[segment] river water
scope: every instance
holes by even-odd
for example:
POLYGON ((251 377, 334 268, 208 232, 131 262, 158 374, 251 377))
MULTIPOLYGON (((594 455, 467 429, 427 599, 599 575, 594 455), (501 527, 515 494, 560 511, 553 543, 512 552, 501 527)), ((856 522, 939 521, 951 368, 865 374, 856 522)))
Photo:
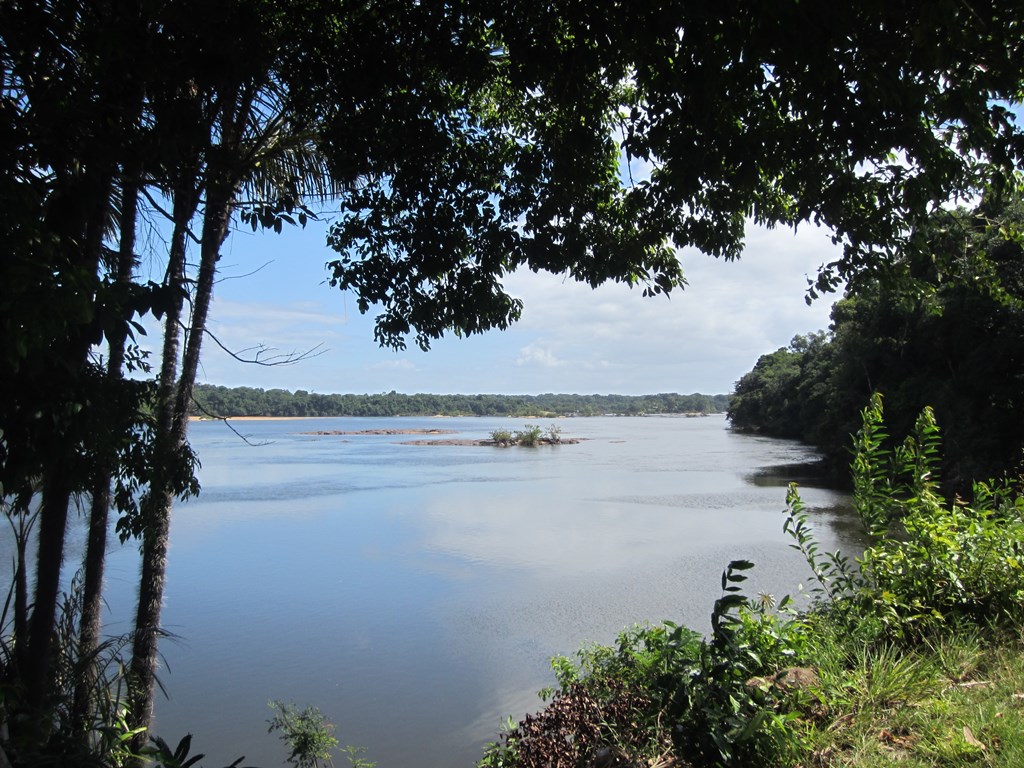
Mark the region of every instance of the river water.
MULTIPOLYGON (((247 444, 219 422, 194 423, 190 436, 202 462, 202 495, 175 509, 164 615, 165 627, 179 637, 162 643, 166 664, 160 676, 170 697, 157 702, 157 731, 172 743, 189 731, 207 766, 220 766, 244 754, 248 765, 281 766, 287 750, 267 729, 268 699, 318 706, 334 725, 342 744, 359 745, 382 768, 472 766, 505 718, 539 708, 536 691, 553 682, 548 660, 591 641, 608 642, 628 624, 669 619, 705 632, 724 568, 734 558, 756 561, 747 593, 795 594, 809 570, 781 532, 787 480, 801 478, 796 465, 812 457, 800 444, 732 433, 721 415, 702 418, 595 418, 558 420, 564 437, 586 438, 579 444, 528 448, 401 444, 421 436, 302 434, 320 430, 449 429, 463 439, 484 438, 495 428, 522 428, 523 422, 509 419, 319 419, 233 423, 256 446, 247 444)), ((802 488, 823 548, 856 551, 857 541, 843 494, 819 487, 802 488)), ((137 577, 137 548, 132 543, 111 555, 107 581, 110 633, 128 631, 137 577)))

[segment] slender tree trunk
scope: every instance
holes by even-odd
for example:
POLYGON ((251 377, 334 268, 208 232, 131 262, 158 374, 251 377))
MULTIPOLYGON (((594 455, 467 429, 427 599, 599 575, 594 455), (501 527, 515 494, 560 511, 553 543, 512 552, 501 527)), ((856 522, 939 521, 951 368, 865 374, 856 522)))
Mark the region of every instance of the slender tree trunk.
MULTIPOLYGON (((164 472, 172 460, 169 448, 172 439, 181 330, 182 298, 173 301, 165 319, 160 378, 158 386, 158 410, 154 439, 154 473, 149 490, 142 502, 143 527, 142 562, 130 669, 132 684, 129 716, 132 727, 149 728, 152 718, 161 606, 163 598, 169 529, 169 510, 174 499, 164 472)), ((184 289, 186 244, 189 222, 196 207, 196 200, 190 190, 176 194, 173 214, 175 222, 171 246, 167 282, 174 289, 184 289)), ((147 734, 143 731, 136 736, 132 745, 136 753, 145 745, 147 734)))
MULTIPOLYGON (((249 169, 244 159, 239 167, 232 167, 230 158, 251 116, 256 90, 255 84, 240 86, 233 99, 221 102, 219 152, 208 154, 208 158, 218 158, 223 165, 212 160, 206 169, 206 195, 200 243, 199 267, 180 373, 175 381, 172 362, 176 363, 179 338, 167 324, 161 387, 161 412, 155 456, 167 458, 166 467, 186 446, 188 418, 221 248, 226 237, 238 187, 249 169)), ((135 684, 131 713, 135 727, 149 727, 152 718, 157 645, 166 572, 166 555, 174 496, 167 477, 158 473, 159 484, 151 485, 148 503, 143 555, 144 559, 131 667, 135 684)), ((132 743, 137 748, 145 741, 141 733, 132 743)))
POLYGON ((227 234, 232 208, 233 189, 221 190, 220 200, 208 201, 202 234, 200 267, 187 344, 183 359, 175 410, 175 450, 181 449, 186 437, 189 407, 192 399, 209 309, 212 298, 217 266, 220 256, 220 251, 227 234))
MULTIPOLYGON (((164 487, 157 496, 150 496, 148 503, 153 520, 147 526, 143 543, 139 598, 131 664, 132 686, 132 700, 130 711, 133 727, 149 728, 152 723, 162 604, 165 586, 170 524, 169 515, 159 514, 162 510, 171 508, 174 500, 173 493, 164 487)), ((136 751, 146 743, 147 732, 140 732, 133 743, 136 751)))
MULTIPOLYGON (((53 459, 43 478, 39 522, 39 534, 34 599, 28 633, 29 647, 24 659, 22 678, 27 687, 27 702, 33 712, 39 713, 50 691, 54 633, 68 511, 74 482, 80 481, 79 446, 70 443, 59 433, 53 436, 53 459)), ((63 229, 63 247, 69 264, 78 265, 84 275, 95 275, 99 266, 104 227, 113 177, 107 172, 92 177, 88 174, 67 184, 72 194, 89 202, 79 210, 80 217, 63 229)), ((62 347, 60 357, 66 370, 56 368, 50 375, 73 377, 85 367, 91 345, 91 331, 75 327, 62 347)), ((76 396, 73 387, 68 395, 76 396)))
MULTIPOLYGON (((96 653, 98 649, 101 624, 102 592, 111 498, 111 483, 114 457, 106 457, 111 463, 100 471, 91 495, 90 521, 86 552, 83 564, 83 598, 78 649, 78 660, 81 667, 81 675, 76 685, 72 715, 76 733, 84 733, 87 729, 92 691, 98 678, 96 653)), ((115 280, 123 284, 130 283, 135 261, 134 252, 139 190, 137 167, 125 174, 122 195, 119 250, 115 280)), ((122 376, 126 337, 110 340, 107 373, 108 379, 115 384, 122 376)))
POLYGON ((52 472, 46 479, 41 495, 40 520, 36 569, 35 600, 29 622, 29 645, 23 677, 28 693, 29 704, 35 712, 41 708, 49 691, 49 676, 52 640, 54 630, 68 509, 70 502, 71 490, 59 472, 52 472))
MULTIPOLYGON (((149 727, 153 711, 160 619, 166 576, 167 552, 174 495, 166 483, 151 489, 146 512, 148 520, 143 547, 143 562, 131 668, 135 686, 131 711, 136 727, 149 727)), ((173 399, 161 402, 171 406, 163 411, 157 439, 161 441, 156 455, 172 456, 184 449, 187 433, 188 407, 191 400, 221 247, 226 235, 231 213, 230 195, 226 200, 211 200, 217 193, 212 190, 208 195, 201 242, 200 265, 187 340, 173 399)), ((165 336, 164 362, 167 366, 162 374, 169 372, 168 340, 165 336)), ((141 733, 132 746, 141 746, 144 738, 141 733)), ((177 336, 171 345, 176 353, 177 336)))

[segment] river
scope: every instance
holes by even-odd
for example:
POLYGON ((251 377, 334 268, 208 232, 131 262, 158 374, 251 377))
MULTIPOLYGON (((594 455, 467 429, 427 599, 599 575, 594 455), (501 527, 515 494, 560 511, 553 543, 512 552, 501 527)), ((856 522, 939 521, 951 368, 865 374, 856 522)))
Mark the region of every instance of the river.
MULTIPOLYGON (((565 438, 584 438, 579 444, 528 448, 402 444, 421 436, 302 434, 318 431, 445 429, 459 433, 436 437, 483 438, 496 428, 521 428, 524 421, 492 418, 323 419, 233 422, 251 445, 217 422, 194 423, 190 436, 201 460, 202 494, 174 509, 164 623, 177 638, 162 642, 166 665, 160 675, 169 697, 157 703, 157 731, 172 743, 189 731, 207 766, 219 766, 245 754, 247 765, 281 766, 287 750, 267 728, 270 698, 317 707, 335 724, 342 744, 362 745, 381 768, 472 766, 505 717, 539 708, 536 690, 552 683, 548 659, 589 641, 608 642, 628 624, 669 619, 704 631, 727 563, 740 558, 756 561, 747 593, 794 594, 809 572, 782 532, 786 480, 799 478, 798 464, 812 457, 799 443, 732 433, 721 415, 702 418, 586 418, 558 420, 565 438)), ((806 486, 803 493, 824 548, 855 551, 857 539, 841 492, 806 486)), ((111 554, 107 580, 110 633, 127 631, 135 593, 137 546, 131 544, 111 554)))

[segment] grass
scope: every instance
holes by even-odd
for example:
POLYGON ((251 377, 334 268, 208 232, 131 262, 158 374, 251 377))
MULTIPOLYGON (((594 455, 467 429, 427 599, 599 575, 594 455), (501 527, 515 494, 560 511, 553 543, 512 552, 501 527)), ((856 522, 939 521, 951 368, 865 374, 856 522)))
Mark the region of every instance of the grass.
MULTIPOLYGON (((931 766, 1024 766, 1024 647, 1019 636, 996 633, 995 638, 983 642, 975 626, 943 635, 913 651, 902 651, 892 646, 849 652, 849 664, 822 671, 820 695, 829 713, 825 717, 803 722, 806 749, 797 765, 867 768, 898 765, 908 768, 931 766)), ((839 655, 834 647, 829 649, 833 657, 839 655)))

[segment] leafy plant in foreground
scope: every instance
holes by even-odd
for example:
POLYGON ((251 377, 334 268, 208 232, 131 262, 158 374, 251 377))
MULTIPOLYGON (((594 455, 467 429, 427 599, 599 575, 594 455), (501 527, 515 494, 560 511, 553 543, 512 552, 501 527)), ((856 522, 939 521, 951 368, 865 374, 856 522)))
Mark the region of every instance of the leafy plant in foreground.
POLYGON ((824 598, 833 603, 852 593, 856 587, 858 577, 852 568, 848 557, 839 552, 820 553, 818 544, 808 520, 808 512, 799 494, 796 484, 790 484, 787 491, 787 515, 782 529, 795 540, 790 546, 802 553, 816 582, 811 588, 811 594, 819 598, 824 598))
MULTIPOLYGON (((196 765, 206 756, 202 753, 189 756, 192 736, 188 734, 180 740, 176 748, 172 750, 166 741, 158 737, 152 737, 153 745, 142 750, 142 755, 150 760, 159 768, 190 768, 196 765)), ((239 757, 225 768, 237 768, 245 758, 239 757)))
POLYGON ((863 425, 856 437, 853 463, 854 505, 871 543, 859 560, 856 572, 839 552, 822 557, 807 523, 807 516, 795 487, 790 487, 785 530, 797 541, 793 546, 803 553, 819 584, 815 591, 835 604, 841 602, 849 608, 857 606, 856 616, 878 618, 891 636, 922 636, 934 627, 962 621, 1012 623, 1024 616, 1024 499, 1010 483, 975 483, 972 502, 947 502, 938 490, 940 432, 930 408, 922 409, 912 431, 894 451, 887 447, 889 436, 884 429, 882 399, 876 394, 862 414, 863 425))
POLYGON ((322 763, 331 765, 331 751, 338 747, 339 741, 333 736, 334 726, 326 722, 325 718, 318 708, 309 706, 302 710, 293 704, 285 704, 279 701, 270 701, 269 706, 277 712, 269 721, 268 732, 281 731, 280 737, 291 751, 286 761, 300 768, 318 768, 322 763))
MULTIPOLYGON (((747 577, 742 573, 754 567, 751 561, 739 560, 730 563, 722 577, 723 596, 716 600, 711 618, 712 637, 701 644, 699 656, 689 677, 677 679, 678 688, 670 710, 676 718, 675 737, 680 753, 687 759, 710 765, 737 765, 770 764, 799 748, 798 735, 788 724, 795 714, 774 710, 774 699, 786 695, 784 691, 763 690, 752 683, 757 676, 776 671, 782 662, 792 655, 790 630, 799 626, 789 627, 768 613, 768 604, 752 605, 739 586, 747 577)), ((790 600, 786 598, 780 601, 780 609, 785 609, 790 600)))
POLYGON ((861 566, 865 576, 871 580, 871 589, 863 595, 880 618, 897 634, 922 634, 931 628, 966 619, 975 623, 990 621, 1008 626, 1018 623, 1024 613, 1024 501, 1020 496, 1011 500, 978 483, 973 504, 934 505, 930 510, 921 509, 904 519, 906 541, 889 540, 865 552, 861 566))

